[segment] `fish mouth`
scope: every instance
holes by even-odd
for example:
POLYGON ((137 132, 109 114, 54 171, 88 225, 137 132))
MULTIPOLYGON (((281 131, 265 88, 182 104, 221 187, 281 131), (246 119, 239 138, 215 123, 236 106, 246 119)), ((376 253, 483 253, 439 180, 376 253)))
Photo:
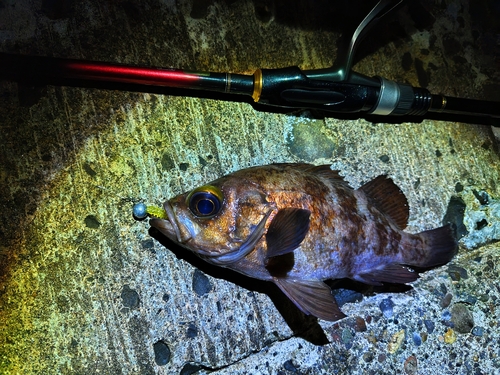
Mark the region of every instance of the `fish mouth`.
POLYGON ((167 215, 168 219, 167 223, 170 224, 170 225, 174 232, 178 242, 182 243, 188 240, 190 238, 188 238, 184 240, 183 239, 180 232, 179 226, 175 218, 175 215, 171 206, 169 202, 167 200, 164 204, 164 208, 167 215))
POLYGON ((169 238, 180 243, 184 243, 189 240, 192 236, 183 237, 178 223, 176 219, 176 215, 174 212, 172 207, 168 201, 166 201, 163 206, 167 216, 167 219, 154 218, 150 220, 150 225, 157 229, 163 234, 169 238))

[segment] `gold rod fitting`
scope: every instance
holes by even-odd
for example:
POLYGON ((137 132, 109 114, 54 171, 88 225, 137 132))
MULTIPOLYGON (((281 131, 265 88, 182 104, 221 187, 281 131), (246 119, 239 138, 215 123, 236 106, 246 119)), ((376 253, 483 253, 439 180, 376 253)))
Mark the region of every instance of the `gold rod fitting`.
POLYGON ((253 76, 254 78, 254 82, 252 98, 253 98, 255 102, 258 102, 260 98, 262 91, 263 82, 263 78, 261 69, 257 69, 254 74, 253 76))
POLYGON ((444 111, 445 107, 446 109, 447 102, 447 98, 444 96, 442 96, 441 111, 444 111))

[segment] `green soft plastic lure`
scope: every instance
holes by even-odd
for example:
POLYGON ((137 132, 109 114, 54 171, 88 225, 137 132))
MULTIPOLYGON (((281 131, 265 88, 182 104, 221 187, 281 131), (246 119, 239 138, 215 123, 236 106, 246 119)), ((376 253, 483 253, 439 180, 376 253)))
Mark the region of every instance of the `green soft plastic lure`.
POLYGON ((146 206, 144 203, 140 202, 142 203, 138 203, 133 206, 133 214, 135 218, 141 220, 146 218, 147 216, 156 218, 161 219, 168 219, 166 211, 162 208, 155 206, 146 206))

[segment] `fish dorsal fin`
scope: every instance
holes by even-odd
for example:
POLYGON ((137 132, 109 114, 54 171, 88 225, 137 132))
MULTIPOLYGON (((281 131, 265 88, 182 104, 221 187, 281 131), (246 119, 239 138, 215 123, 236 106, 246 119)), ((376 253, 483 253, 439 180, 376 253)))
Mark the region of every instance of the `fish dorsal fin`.
POLYGON ((310 211, 308 210, 296 208, 285 208, 279 210, 273 219, 266 234, 267 252, 267 258, 283 255, 294 251, 301 243, 305 237, 309 229, 310 217, 310 211))
POLYGON ((340 310, 332 293, 330 288, 323 282, 319 280, 301 280, 290 278, 276 278, 273 280, 282 291, 300 310, 306 314, 315 316, 323 320, 332 321, 336 321, 345 317, 345 316, 340 310))
POLYGON ((404 229, 407 225, 409 214, 408 202, 404 194, 392 180, 385 175, 382 175, 369 182, 359 188, 359 190, 363 191, 370 200, 372 204, 376 206, 380 211, 390 217, 392 220, 400 229, 404 229))
POLYGON ((311 165, 306 171, 326 179, 333 180, 335 180, 337 183, 342 181, 346 183, 341 175, 340 175, 338 170, 332 170, 329 165, 325 165, 313 166, 311 165))
POLYGON ((337 183, 344 183, 347 187, 348 184, 339 173, 341 173, 337 170, 332 170, 328 164, 324 165, 316 165, 305 163, 277 163, 273 165, 286 169, 285 168, 293 169, 295 171, 300 171, 308 173, 319 177, 325 179, 333 181, 337 183))

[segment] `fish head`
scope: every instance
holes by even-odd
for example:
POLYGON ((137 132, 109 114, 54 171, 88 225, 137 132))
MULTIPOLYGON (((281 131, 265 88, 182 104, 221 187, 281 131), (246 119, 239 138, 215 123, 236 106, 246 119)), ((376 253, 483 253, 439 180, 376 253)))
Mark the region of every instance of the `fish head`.
POLYGON ((208 184, 201 186, 171 199, 163 203, 168 219, 151 219, 150 224, 166 236, 214 264, 223 265, 240 259, 251 251, 264 234, 267 220, 272 211, 272 205, 267 202, 266 194, 259 186, 234 176, 227 176, 208 184))

